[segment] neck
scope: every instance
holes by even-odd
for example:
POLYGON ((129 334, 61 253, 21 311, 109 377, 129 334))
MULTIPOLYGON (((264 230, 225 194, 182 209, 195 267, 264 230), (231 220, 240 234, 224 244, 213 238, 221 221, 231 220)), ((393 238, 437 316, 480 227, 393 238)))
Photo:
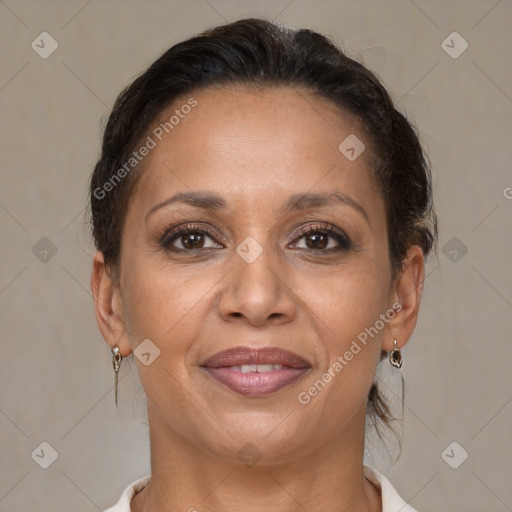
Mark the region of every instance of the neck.
POLYGON ((327 509, 337 512, 381 512, 381 493, 363 476, 364 426, 364 409, 347 428, 346 432, 308 453, 290 456, 288 460, 263 463, 263 459, 251 467, 207 453, 205 449, 199 448, 163 424, 158 414, 148 405, 151 452, 151 479, 149 484, 132 499, 131 512, 169 512, 178 510, 191 511, 210 510, 260 512, 271 510, 278 512, 298 512, 327 509))

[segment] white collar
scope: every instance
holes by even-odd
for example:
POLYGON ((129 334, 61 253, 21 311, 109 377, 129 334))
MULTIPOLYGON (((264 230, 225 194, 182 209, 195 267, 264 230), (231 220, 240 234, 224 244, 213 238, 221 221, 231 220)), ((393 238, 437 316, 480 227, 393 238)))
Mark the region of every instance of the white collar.
POLYGON ((381 473, 369 466, 363 465, 363 473, 367 478, 367 479, 379 488, 381 492, 381 498, 383 507, 382 512, 418 512, 405 502, 399 495, 389 480, 381 473))

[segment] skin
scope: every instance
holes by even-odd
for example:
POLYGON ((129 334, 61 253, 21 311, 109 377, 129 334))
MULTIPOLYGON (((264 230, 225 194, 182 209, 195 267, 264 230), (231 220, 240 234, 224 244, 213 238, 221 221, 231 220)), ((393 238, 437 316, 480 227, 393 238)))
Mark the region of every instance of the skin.
MULTIPOLYGON (((148 406, 152 477, 150 483, 132 499, 132 512, 167 512, 179 510, 246 511, 381 511, 380 491, 362 475, 366 402, 381 351, 390 352, 395 337, 400 348, 407 343, 416 325, 424 275, 423 251, 415 245, 408 250, 405 270, 393 278, 389 261, 384 201, 371 176, 369 149, 351 163, 337 147, 352 132, 365 142, 365 131, 349 116, 335 109, 328 101, 285 87, 260 89, 232 87, 206 88, 193 94, 199 104, 145 157, 142 175, 130 201, 122 237, 119 281, 107 272, 101 252, 95 254, 91 282, 99 328, 109 347, 119 346, 122 356, 128 356, 144 339, 151 339, 161 353, 148 367, 135 358, 148 406), (293 351, 311 363, 309 372, 290 386, 263 397, 245 397, 216 382, 198 366, 215 352, 240 345, 253 347, 276 346, 293 351), (397 301, 403 307, 306 406, 297 401, 298 392, 307 391, 366 328, 371 326, 397 301), (217 240, 204 236, 195 255, 167 251, 157 242, 165 229, 190 222, 210 227, 217 240), (368 219, 356 209, 342 203, 283 213, 282 209, 291 194, 306 192, 332 192, 337 190, 349 196, 363 208, 368 219), (213 212, 177 202, 157 210, 145 220, 148 211, 177 192, 214 191, 226 201, 226 208, 213 212), (327 221, 346 233, 355 247, 342 250, 334 237, 319 238, 329 245, 324 253, 311 244, 311 235, 296 235, 299 228, 317 225, 327 221), (264 252, 250 264, 241 258, 235 248, 248 237, 255 238, 264 252), (261 459, 250 468, 236 455, 249 442, 261 453, 261 459)), ((191 238, 178 236, 172 244, 186 252, 185 245, 191 238)), ((166 120, 188 97, 161 115, 166 120)))

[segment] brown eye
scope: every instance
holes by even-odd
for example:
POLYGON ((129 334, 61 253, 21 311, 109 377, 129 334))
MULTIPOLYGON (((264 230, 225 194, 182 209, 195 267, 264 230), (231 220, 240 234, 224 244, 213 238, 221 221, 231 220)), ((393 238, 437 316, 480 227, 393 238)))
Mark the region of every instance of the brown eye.
POLYGON ((203 247, 204 241, 204 234, 193 232, 180 236, 180 240, 183 246, 188 249, 199 248, 203 247))
POLYGON ((320 226, 309 226, 299 232, 298 237, 295 238, 294 246, 299 249, 308 249, 320 251, 326 251, 347 250, 351 248, 352 244, 347 235, 330 224, 325 223, 320 226), (298 241, 302 240, 303 238, 305 242, 305 247, 301 247, 297 245, 298 241))
POLYGON ((306 245, 311 249, 315 248, 318 249, 324 249, 327 247, 329 240, 329 235, 322 233, 316 232, 311 235, 308 235, 305 237, 306 241, 306 245))
POLYGON ((206 228, 199 226, 193 226, 187 225, 185 226, 180 226, 167 232, 159 242, 161 246, 167 250, 177 252, 191 252, 202 249, 222 248, 222 246, 216 243, 214 239, 214 234, 206 228), (209 241, 210 241, 210 245, 205 245, 209 241))

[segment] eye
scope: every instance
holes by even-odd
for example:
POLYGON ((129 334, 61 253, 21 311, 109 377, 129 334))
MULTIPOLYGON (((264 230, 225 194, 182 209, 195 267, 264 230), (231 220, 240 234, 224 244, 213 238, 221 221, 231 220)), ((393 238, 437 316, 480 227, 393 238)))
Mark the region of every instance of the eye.
POLYGON ((350 249, 352 245, 350 238, 345 233, 329 223, 322 223, 319 225, 307 226, 299 231, 294 241, 294 246, 299 249, 309 249, 319 251, 326 251, 330 252, 350 249), (297 247, 297 240, 299 241, 304 240, 305 242, 305 247, 297 247))
POLYGON ((159 242, 161 246, 168 250, 176 252, 193 252, 194 250, 220 248, 224 247, 214 241, 215 234, 208 228, 198 225, 189 225, 179 226, 166 232, 159 242), (210 240, 213 244, 205 245, 206 240, 210 240))
MULTIPOLYGON (((224 247, 216 242, 217 235, 213 231, 206 227, 196 224, 186 224, 166 231, 159 241, 160 245, 167 250, 174 252, 191 252, 209 249, 222 248, 224 247)), ((352 248, 352 242, 345 233, 329 223, 322 223, 320 224, 307 226, 301 229, 296 233, 291 245, 298 249, 313 250, 317 252, 328 252, 346 250, 352 248), (297 244, 304 239, 305 246, 301 246, 297 244)))

